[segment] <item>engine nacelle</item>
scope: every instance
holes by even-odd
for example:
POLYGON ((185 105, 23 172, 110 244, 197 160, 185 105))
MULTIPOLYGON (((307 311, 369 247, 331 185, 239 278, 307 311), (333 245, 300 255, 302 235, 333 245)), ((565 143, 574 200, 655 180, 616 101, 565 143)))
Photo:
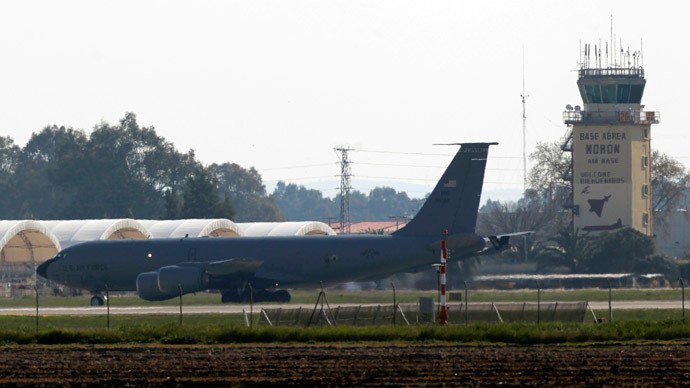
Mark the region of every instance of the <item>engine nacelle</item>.
POLYGON ((203 290, 209 288, 209 275, 201 268, 194 267, 168 266, 158 270, 158 287, 161 294, 170 294, 179 295, 179 287, 180 285, 184 294, 203 290))
POLYGON ((140 298, 150 301, 160 301, 170 299, 180 294, 179 291, 171 294, 165 294, 161 292, 158 286, 158 272, 146 272, 138 275, 136 282, 137 291, 140 298))

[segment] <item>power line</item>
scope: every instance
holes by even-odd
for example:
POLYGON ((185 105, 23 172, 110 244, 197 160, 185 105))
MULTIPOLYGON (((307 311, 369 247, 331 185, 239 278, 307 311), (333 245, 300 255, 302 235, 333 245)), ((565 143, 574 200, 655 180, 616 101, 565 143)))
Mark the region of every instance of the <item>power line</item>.
MULTIPOLYGON (((394 154, 411 155, 434 156, 440 156, 451 157, 456 155, 454 154, 429 153, 413 152, 392 151, 374 150, 363 150, 360 149, 356 150, 352 150, 357 152, 374 153, 394 154)), ((502 159, 522 159, 522 156, 489 156, 489 159, 495 158, 502 159)))
POLYGON ((327 176, 319 176, 305 177, 289 178, 273 179, 267 180, 263 180, 263 182, 274 182, 285 181, 306 180, 315 179, 334 178, 340 176, 338 175, 329 175, 327 176))
POLYGON ((286 169, 307 168, 312 167, 316 167, 331 166, 338 163, 324 163, 320 164, 300 165, 293 166, 289 166, 273 167, 257 169, 257 171, 281 170, 286 169))
MULTIPOLYGON (((415 165, 397 164, 375 163, 357 162, 353 162, 353 164, 360 165, 383 166, 401 167, 422 168, 435 168, 444 169, 449 166, 442 166, 420 165, 415 165)), ((486 170, 499 171, 522 171, 522 169, 498 168, 486 168, 486 170)))

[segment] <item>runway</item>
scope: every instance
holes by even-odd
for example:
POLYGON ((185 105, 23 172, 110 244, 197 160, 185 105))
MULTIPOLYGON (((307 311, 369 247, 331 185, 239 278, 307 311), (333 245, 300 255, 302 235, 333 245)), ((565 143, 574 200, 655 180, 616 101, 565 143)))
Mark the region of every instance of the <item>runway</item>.
MULTIPOLYGON (((175 315, 180 313, 179 305, 162 305, 160 306, 144 306, 110 307, 110 315, 175 315)), ((50 316, 95 316, 104 315, 108 312, 106 306, 96 307, 89 306, 79 307, 39 307, 39 315, 50 316)), ((241 314, 245 309, 248 313, 251 307, 247 304, 221 304, 217 305, 183 305, 183 314, 241 314)), ((612 303, 612 310, 630 310, 681 309, 682 305, 680 300, 671 301, 665 300, 663 301, 621 301, 612 303)), ((262 308, 269 309, 279 308, 288 309, 313 309, 315 304, 259 304, 253 306, 254 312, 259 312, 262 308)), ((0 308, 0 315, 36 315, 36 307, 13 307, 11 308, 0 308)), ((593 310, 608 310, 608 301, 588 302, 593 310)), ((375 306, 379 304, 332 304, 331 308, 351 306, 375 306)), ((458 304, 451 304, 452 308, 458 304)))

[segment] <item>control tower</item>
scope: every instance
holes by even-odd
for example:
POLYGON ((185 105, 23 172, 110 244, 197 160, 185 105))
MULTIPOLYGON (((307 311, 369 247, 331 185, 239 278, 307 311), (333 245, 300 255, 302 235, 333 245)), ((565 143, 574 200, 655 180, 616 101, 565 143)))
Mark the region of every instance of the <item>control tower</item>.
POLYGON ((615 231, 625 227, 631 227, 648 236, 652 235, 650 136, 651 125, 659 122, 659 112, 645 111, 641 103, 646 82, 640 51, 630 52, 617 47, 611 47, 607 44, 603 59, 601 47, 586 45, 581 54, 577 83, 584 107, 567 105, 563 120, 570 128, 562 149, 572 152, 573 226, 585 232, 615 231))

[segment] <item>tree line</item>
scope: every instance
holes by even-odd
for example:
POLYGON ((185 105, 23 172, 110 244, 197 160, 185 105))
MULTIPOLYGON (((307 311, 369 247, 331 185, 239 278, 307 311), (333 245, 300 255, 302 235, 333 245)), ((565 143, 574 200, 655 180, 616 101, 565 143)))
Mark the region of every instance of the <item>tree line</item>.
MULTIPOLYGON (((0 219, 88 219, 111 218, 166 219, 195 218, 227 218, 239 222, 298 220, 318 220, 339 215, 339 197, 331 199, 322 196, 322 192, 279 181, 275 192, 269 195, 259 173, 254 167, 246 168, 230 162, 219 164, 203 165, 192 150, 185 153, 177 150, 173 144, 157 134, 154 127, 143 127, 138 124, 134 113, 127 113, 115 126, 101 121, 89 134, 82 130, 53 125, 33 134, 24 147, 19 147, 11 137, 0 137, 0 219)), ((411 199, 391 188, 377 188, 368 195, 355 191, 350 200, 354 220, 381 220, 393 215, 416 213, 422 201, 411 199)))

